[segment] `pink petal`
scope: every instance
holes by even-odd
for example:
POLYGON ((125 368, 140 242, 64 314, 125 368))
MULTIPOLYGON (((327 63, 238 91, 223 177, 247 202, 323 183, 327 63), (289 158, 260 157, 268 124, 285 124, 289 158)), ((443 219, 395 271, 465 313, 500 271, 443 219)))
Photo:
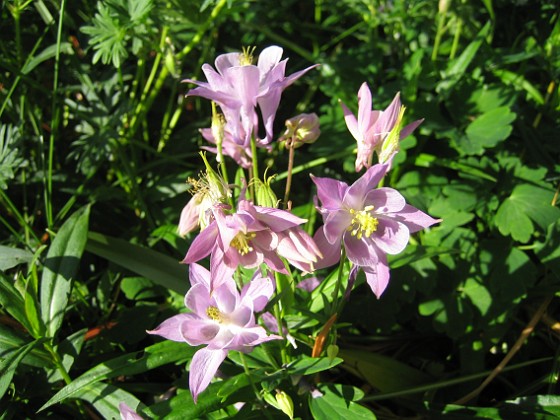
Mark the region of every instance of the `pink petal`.
POLYGON ((366 276, 366 280, 368 284, 378 299, 381 295, 385 290, 388 284, 390 276, 389 268, 386 259, 384 255, 380 255, 379 263, 375 266, 369 267, 362 267, 366 276))
POLYGON ((193 241, 182 263, 191 264, 204 258, 211 253, 212 249, 216 246, 216 240, 218 236, 218 227, 216 222, 212 222, 207 228, 200 232, 198 236, 193 241))
POLYGON ((346 124, 348 129, 356 141, 361 142, 363 141, 362 134, 359 130, 358 126, 358 122, 354 114, 349 110, 345 104, 340 101, 339 102, 342 108, 346 124))
POLYGON ((210 272, 204 267, 196 263, 189 264, 189 279, 192 287, 196 284, 201 284, 205 285, 208 290, 210 283, 210 272))
POLYGON ((361 86, 358 93, 358 102, 359 106, 358 111, 358 130, 360 133, 360 138, 363 142, 365 139, 365 134, 371 126, 371 122, 372 102, 371 92, 366 82, 364 82, 361 86))
POLYGON ((386 188, 378 188, 370 191, 366 196, 364 205, 367 206, 374 205, 374 213, 396 213, 402 210, 406 204, 404 197, 396 190, 384 187, 386 188))
POLYGON ((217 308, 219 309, 221 313, 228 314, 234 311, 237 307, 240 301, 239 294, 236 288, 232 290, 231 288, 226 285, 222 286, 214 289, 212 296, 216 303, 217 308))
POLYGON ((263 310, 267 304, 275 289, 274 284, 269 277, 260 277, 259 271, 257 271, 256 276, 248 283, 244 286, 241 295, 241 306, 247 300, 252 302, 252 305, 255 312, 259 312, 263 310))
POLYGON ((347 230, 350 225, 352 221, 353 217, 348 211, 342 210, 334 211, 327 215, 324 225, 324 234, 326 239, 332 244, 338 241, 347 230))
POLYGON ((126 404, 126 403, 123 402, 119 403, 119 413, 120 411, 121 420, 142 420, 144 419, 133 410, 126 404))
POLYGON ((405 224, 408 228, 411 234, 439 222, 443 219, 435 219, 424 213, 413 206, 406 204, 402 210, 395 214, 393 218, 405 224))
POLYGON ((317 195, 323 207, 330 210, 339 209, 342 205, 342 200, 345 193, 348 188, 348 184, 334 179, 317 177, 311 175, 311 179, 315 184, 317 188, 317 195))
POLYGON ((157 327, 153 330, 146 331, 148 332, 146 333, 158 335, 170 340, 178 342, 183 342, 185 341, 184 337, 181 332, 181 326, 184 321, 188 321, 198 319, 197 315, 191 314, 178 314, 164 321, 157 327))
POLYGON ((324 231, 323 227, 320 227, 317 231, 314 236, 314 240, 318 247, 322 255, 322 256, 315 265, 315 269, 319 269, 331 266, 339 262, 341 257, 341 236, 332 244, 325 238, 324 231))
POLYGON ((345 205, 349 208, 352 208, 356 210, 362 210, 364 206, 365 197, 368 192, 377 186, 388 170, 388 165, 378 164, 371 167, 353 184, 347 190, 343 200, 345 205))
POLYGON ((219 350, 199 349, 194 355, 190 366, 189 383, 189 387, 195 403, 197 402, 198 395, 204 390, 205 390, 216 373, 220 365, 226 357, 228 352, 225 350, 219 350))
POLYGON ((262 73, 266 74, 275 66, 279 63, 282 57, 283 51, 282 47, 276 46, 269 46, 261 51, 258 58, 257 66, 262 73))
POLYGON ((420 119, 409 124, 402 129, 400 133, 400 137, 398 137, 402 140, 403 139, 412 133, 424 120, 425 119, 420 119))
POLYGON ((182 237, 199 227, 199 222, 200 204, 199 199, 200 195, 198 196, 195 194, 189 201, 183 209, 181 213, 179 222, 178 227, 179 233, 182 237))
POLYGON ((196 346, 204 344, 208 344, 214 340, 221 330, 220 326, 218 325, 216 321, 205 319, 193 318, 182 323, 180 327, 182 336, 187 343, 192 346, 196 346))
POLYGON ((233 67, 241 65, 240 60, 242 53, 236 52, 228 53, 218 55, 214 64, 219 73, 223 75, 227 68, 233 67))
POLYGON ((370 238, 383 252, 394 255, 399 253, 406 248, 410 237, 410 233, 407 227, 403 223, 387 218, 380 218, 378 220, 378 224, 377 229, 370 238))
POLYGON ((214 305, 214 300, 210 296, 210 292, 208 286, 200 283, 192 286, 187 293, 184 298, 185 306, 191 310, 195 314, 201 318, 208 318, 206 312, 208 307, 214 305))
POLYGON ((359 239, 347 232, 343 237, 343 241, 346 251, 348 259, 355 264, 361 266, 368 266, 377 264, 379 250, 371 240, 359 239))
POLYGON ((224 254, 222 250, 218 247, 216 247, 213 252, 210 259, 211 277, 209 289, 211 291, 220 287, 222 287, 226 284, 230 284, 230 288, 236 289, 236 287, 233 280, 233 276, 238 265, 235 265, 230 267, 224 263, 224 254))

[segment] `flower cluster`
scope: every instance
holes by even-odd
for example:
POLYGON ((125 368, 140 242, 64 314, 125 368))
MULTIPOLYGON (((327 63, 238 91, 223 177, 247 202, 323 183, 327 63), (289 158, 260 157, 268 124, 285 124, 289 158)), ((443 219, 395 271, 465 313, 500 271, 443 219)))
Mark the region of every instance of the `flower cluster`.
MULTIPOLYGON (((187 95, 198 96, 214 101, 212 127, 201 131, 204 138, 214 145, 204 149, 217 153, 220 171, 215 172, 203 153, 206 170, 199 180, 189 180, 193 196, 182 211, 178 231, 183 236, 200 229, 190 246, 182 263, 189 264, 190 289, 183 300, 187 311, 171 317, 149 333, 193 346, 204 346, 196 351, 190 363, 189 387, 195 402, 217 373, 219 367, 231 351, 249 352, 253 347, 272 340, 287 340, 297 349, 296 340, 282 318, 284 309, 281 290, 276 291, 275 280, 288 277, 293 292, 302 275, 340 263, 350 266, 350 286, 361 269, 374 294, 379 298, 388 285, 389 269, 386 254, 399 254, 408 244, 410 235, 439 221, 409 205, 397 190, 379 185, 391 167, 393 157, 399 151, 399 140, 411 133, 422 121, 417 121, 401 128, 404 111, 398 93, 388 108, 382 111, 371 110, 371 92, 364 82, 358 94, 358 118, 342 103, 347 126, 357 142, 356 172, 366 168, 365 173, 351 185, 335 179, 311 176, 317 190, 316 207, 324 221, 312 237, 303 226, 308 221, 291 212, 290 187, 295 149, 316 141, 320 134, 318 117, 314 114, 302 114, 286 121, 286 132, 278 139, 290 150, 283 210, 276 207, 279 203, 271 187, 271 178, 260 180, 258 172, 256 147, 270 149, 273 145, 273 124, 283 90, 314 66, 285 77, 286 59, 281 60, 283 49, 273 46, 263 50, 254 66, 253 50, 219 55, 214 68, 206 63, 202 68, 207 81, 185 80, 196 85, 187 95), (242 169, 249 169, 247 180, 236 186, 227 182, 227 168, 222 156, 230 156, 242 169), (209 270, 198 264, 209 256, 209 270), (259 139, 259 124, 264 123, 264 137, 259 139), (379 161, 373 164, 374 153, 379 161)), ((319 281, 316 276, 300 281, 301 290, 312 290, 319 281)), ((313 346, 313 354, 320 354, 321 346, 313 346)), ((330 313, 330 326, 337 315, 330 313)))

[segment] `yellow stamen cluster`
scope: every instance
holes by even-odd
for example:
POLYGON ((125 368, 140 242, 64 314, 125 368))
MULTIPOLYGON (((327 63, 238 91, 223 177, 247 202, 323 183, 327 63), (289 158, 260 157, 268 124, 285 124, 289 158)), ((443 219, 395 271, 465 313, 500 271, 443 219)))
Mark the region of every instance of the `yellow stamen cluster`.
POLYGON ((254 59, 253 55, 256 48, 257 47, 243 47, 242 49, 242 53, 239 57, 239 65, 241 66, 245 66, 252 65, 254 60, 254 59))
POLYGON ((253 247, 249 246, 250 241, 257 235, 254 233, 249 233, 245 234, 240 231, 233 239, 231 242, 231 246, 238 250, 239 254, 243 256, 253 251, 253 247))
POLYGON ((215 321, 219 323, 221 323, 223 319, 221 313, 217 307, 213 306, 209 306, 206 311, 208 317, 215 321))
POLYGON ((377 230, 378 223, 378 219, 372 216, 370 213, 373 210, 374 206, 366 206, 364 210, 358 211, 350 208, 350 212, 353 216, 351 223, 347 230, 350 231, 352 236, 356 236, 358 240, 364 236, 367 238, 369 238, 373 232, 377 230))

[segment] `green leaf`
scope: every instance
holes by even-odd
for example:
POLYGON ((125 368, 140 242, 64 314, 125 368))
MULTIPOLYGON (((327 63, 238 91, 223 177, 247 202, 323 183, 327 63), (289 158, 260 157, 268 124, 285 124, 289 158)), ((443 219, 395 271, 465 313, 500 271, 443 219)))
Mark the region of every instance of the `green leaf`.
POLYGON ((120 419, 119 403, 123 402, 135 411, 143 407, 143 405, 140 400, 131 394, 123 390, 112 385, 100 382, 100 383, 91 384, 81 390, 77 396, 80 399, 87 401, 93 405, 103 418, 108 419, 120 419))
POLYGON ((41 316, 46 327, 46 336, 54 337, 62 323, 71 289, 72 279, 78 269, 80 260, 86 244, 89 218, 90 207, 86 206, 76 212, 63 224, 50 247, 46 259, 40 287, 41 316))
POLYGON ((365 407, 358 404, 355 401, 363 397, 363 392, 356 388, 351 386, 336 384, 329 384, 318 387, 324 395, 316 398, 310 395, 309 400, 309 406, 314 419, 371 419, 376 419, 374 413, 365 407))
POLYGON ((14 286, 12 281, 0 273, 0 304, 4 310, 6 310, 9 314, 29 331, 31 331, 31 327, 27 319, 24 300, 21 294, 14 286))
POLYGON ((372 352, 359 350, 344 349, 339 351, 339 356, 343 358, 344 362, 343 367, 363 378, 372 386, 378 389, 382 392, 391 392, 408 388, 414 386, 431 382, 432 378, 428 375, 412 367, 392 358, 372 352))
POLYGON ((486 287, 478 281, 472 278, 468 278, 462 290, 465 295, 469 297, 474 306, 478 308, 481 314, 481 315, 485 316, 490 308, 493 302, 492 296, 486 287))
POLYGON ((550 224, 556 222, 560 217, 560 209, 551 205, 551 201, 554 193, 550 190, 545 189, 531 184, 519 184, 514 189, 511 194, 500 206, 495 217, 495 222, 498 228, 503 235, 510 235, 516 240, 523 242, 527 242, 534 229, 532 221, 539 225, 543 230, 548 228, 550 224))
POLYGON ((104 258, 129 270, 151 280, 155 283, 183 295, 186 293, 189 287, 188 278, 188 270, 187 266, 168 256, 138 245, 132 244, 124 240, 94 232, 90 232, 88 236, 88 241, 86 246, 86 250, 94 254, 104 258))
POLYGON ((490 148, 494 147, 500 142, 508 138, 512 130, 511 123, 516 119, 516 114, 510 111, 509 107, 504 107, 494 109, 483 114, 474 120, 466 129, 466 139, 464 137, 459 140, 459 145, 466 154, 482 154, 486 148, 490 148))
MULTIPOLYGON (((20 72, 23 74, 27 74, 33 70, 36 67, 43 62, 55 57, 57 52, 57 43, 46 48, 40 53, 27 62, 20 72)), ((60 53, 66 54, 70 55, 74 53, 72 46, 69 42, 61 42, 60 45, 60 53)))
POLYGON ((192 357, 196 349, 185 344, 171 341, 165 341, 146 348, 144 352, 141 351, 124 355, 104 362, 94 367, 86 372, 64 387, 39 409, 43 410, 68 398, 76 398, 82 390, 95 383, 118 376, 123 375, 129 376, 145 372, 165 364, 183 362, 192 357))
POLYGON ((543 243, 538 245, 536 249, 536 253, 542 263, 546 265, 556 277, 560 281, 560 220, 555 223, 550 225, 547 232, 546 241, 543 243))
MULTIPOLYGON (((0 359, 5 359, 29 343, 29 338, 26 334, 25 338, 17 333, 9 327, 0 324, 0 359)), ((42 348, 35 348, 23 358, 22 363, 32 366, 41 368, 45 367, 48 368, 52 368, 52 356, 42 348)))
POLYGON ((299 359, 289 365, 288 370, 291 375, 311 375, 323 371, 330 369, 333 367, 338 365, 343 362, 343 358, 335 358, 331 359, 327 357, 317 358, 301 355, 299 359))
POLYGON ((33 347, 44 340, 35 340, 21 347, 17 350, 12 353, 4 359, 0 361, 0 399, 3 397, 11 382, 14 374, 21 360, 34 348, 33 347))
POLYGON ((30 262, 33 258, 33 254, 26 250, 19 249, 0 245, 0 270, 4 271, 14 267, 20 264, 26 264, 30 262))

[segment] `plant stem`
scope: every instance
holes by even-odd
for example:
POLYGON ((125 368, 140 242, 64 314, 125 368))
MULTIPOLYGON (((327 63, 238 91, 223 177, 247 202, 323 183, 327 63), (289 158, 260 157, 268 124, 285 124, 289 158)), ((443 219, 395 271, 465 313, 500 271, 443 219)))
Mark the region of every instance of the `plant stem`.
POLYGON ((289 151, 289 157, 287 173, 287 177, 285 190, 284 201, 284 209, 288 208, 288 203, 291 187, 292 178, 292 174, 294 158, 294 153, 295 147, 294 149, 295 134, 290 142, 286 142, 286 146, 288 147, 289 151))

